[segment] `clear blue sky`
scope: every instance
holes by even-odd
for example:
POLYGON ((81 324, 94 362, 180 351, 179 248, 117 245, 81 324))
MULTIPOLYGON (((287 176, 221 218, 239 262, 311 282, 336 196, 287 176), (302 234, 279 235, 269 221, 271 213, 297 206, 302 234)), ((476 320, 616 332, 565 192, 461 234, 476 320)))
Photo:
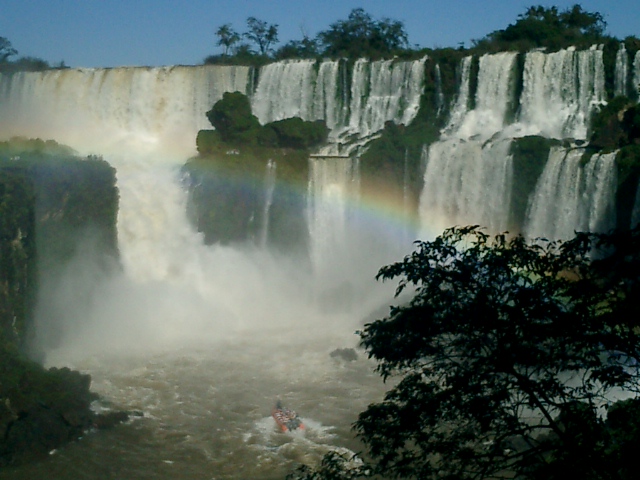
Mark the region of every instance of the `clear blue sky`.
POLYGON ((22 56, 35 56, 53 63, 63 61, 71 67, 105 67, 127 65, 148 65, 199 64, 207 55, 221 53, 214 32, 221 24, 230 23, 239 32, 246 32, 246 19, 251 16, 279 25, 279 45, 303 37, 303 32, 312 37, 338 20, 346 19, 353 8, 361 7, 376 19, 385 17, 404 22, 410 44, 425 47, 455 47, 462 43, 469 47, 471 41, 513 23, 530 5, 557 6, 561 11, 578 2, 586 11, 602 13, 608 25, 608 33, 621 39, 629 35, 640 36, 640 0, 543 1, 497 0, 258 0, 0 0, 0 36, 7 37, 22 56))

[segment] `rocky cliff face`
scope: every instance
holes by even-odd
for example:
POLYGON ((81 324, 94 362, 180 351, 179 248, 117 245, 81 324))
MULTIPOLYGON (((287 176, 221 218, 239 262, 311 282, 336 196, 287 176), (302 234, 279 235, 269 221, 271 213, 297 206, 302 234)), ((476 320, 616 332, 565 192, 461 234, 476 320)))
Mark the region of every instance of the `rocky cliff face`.
POLYGON ((102 254, 113 256, 116 252, 115 216, 118 200, 113 169, 98 159, 82 159, 70 156, 55 156, 27 149, 16 153, 14 144, 0 144, 0 466, 30 460, 82 435, 89 428, 108 425, 125 418, 127 414, 96 415, 90 408, 95 396, 90 390, 90 377, 67 369, 47 369, 23 355, 36 302, 37 285, 45 275, 50 275, 72 257, 78 245, 73 240, 81 229, 91 228, 100 241, 102 254))

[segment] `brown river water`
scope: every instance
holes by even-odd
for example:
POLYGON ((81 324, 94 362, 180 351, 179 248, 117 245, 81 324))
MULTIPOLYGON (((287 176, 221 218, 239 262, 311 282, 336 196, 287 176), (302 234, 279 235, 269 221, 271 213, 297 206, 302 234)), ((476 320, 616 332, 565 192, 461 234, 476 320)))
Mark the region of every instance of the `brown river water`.
POLYGON ((73 366, 93 375, 93 389, 104 398, 95 408, 118 408, 140 411, 143 415, 108 431, 89 431, 82 439, 53 452, 44 461, 2 471, 0 478, 8 480, 54 479, 58 480, 99 479, 103 480, 180 479, 198 480, 229 479, 282 479, 300 463, 314 465, 329 449, 352 455, 362 448, 351 429, 359 411, 382 397, 384 384, 373 371, 374 366, 361 352, 357 361, 348 362, 330 357, 330 346, 319 343, 309 344, 240 342, 240 343, 152 353, 144 356, 116 357, 105 354, 85 359, 73 366), (270 414, 271 408, 278 399, 298 412, 306 426, 303 431, 281 433, 270 414))

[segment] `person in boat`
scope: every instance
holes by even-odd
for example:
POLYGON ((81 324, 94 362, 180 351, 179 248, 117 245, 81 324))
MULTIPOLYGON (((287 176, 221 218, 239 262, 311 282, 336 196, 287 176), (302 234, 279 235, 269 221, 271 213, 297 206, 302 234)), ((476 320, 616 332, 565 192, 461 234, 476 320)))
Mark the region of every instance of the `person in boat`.
POLYGON ((277 401, 276 405, 273 410, 272 415, 276 422, 281 427, 283 431, 290 430, 288 431, 293 431, 299 428, 304 428, 304 427, 296 412, 290 409, 283 407, 280 401, 277 401))

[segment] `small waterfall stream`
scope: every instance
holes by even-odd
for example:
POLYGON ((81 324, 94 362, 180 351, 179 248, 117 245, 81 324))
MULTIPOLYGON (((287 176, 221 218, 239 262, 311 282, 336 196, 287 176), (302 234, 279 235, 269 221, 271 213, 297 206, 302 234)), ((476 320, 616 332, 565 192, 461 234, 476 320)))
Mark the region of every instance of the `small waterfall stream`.
POLYGON ((264 183, 264 191, 265 191, 260 231, 260 236, 258 244, 260 248, 266 248, 268 245, 268 238, 270 219, 270 211, 273 199, 276 181, 276 171, 277 165, 272 159, 268 159, 266 169, 264 183))
POLYGON ((628 95, 627 81, 629 72, 629 59, 625 45, 621 42, 616 57, 614 76, 614 96, 628 95))
POLYGON ((548 163, 538 183, 528 214, 526 233, 529 238, 543 237, 554 239, 567 239, 572 237, 575 231, 588 231, 603 232, 615 227, 615 218, 614 191, 616 180, 614 165, 616 152, 592 156, 586 165, 582 165, 584 149, 575 149, 553 148, 550 154, 548 163))

